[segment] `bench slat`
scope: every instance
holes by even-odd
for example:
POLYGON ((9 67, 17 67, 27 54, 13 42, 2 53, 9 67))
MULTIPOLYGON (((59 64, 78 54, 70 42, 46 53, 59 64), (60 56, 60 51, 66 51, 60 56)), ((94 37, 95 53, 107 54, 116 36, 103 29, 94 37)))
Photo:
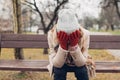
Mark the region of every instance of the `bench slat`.
MULTIPOLYGON (((2 38, 0 39, 5 40, 13 40, 11 41, 18 40, 18 41, 21 40, 25 40, 32 41, 30 40, 35 41, 47 41, 47 35, 40 35, 26 34, 1 34, 1 36, 2 38)), ((120 42, 120 36, 118 35, 90 35, 90 41, 93 42, 116 42, 114 41, 119 42, 120 42)))
MULTIPOLYGON (((23 71, 42 71, 47 72, 48 71, 46 66, 47 66, 49 62, 46 60, 47 61, 43 60, 0 60, 0 70, 15 70, 16 72, 16 70, 20 71, 18 70, 23 71)), ((116 73, 120 72, 120 62, 106 61, 108 62, 96 62, 96 71, 99 73, 116 73)))
MULTIPOLYGON (((47 37, 46 35, 33 35, 17 34, 1 34, 1 41, 2 39, 1 44, 1 48, 48 48, 47 37)), ((109 35, 90 35, 91 39, 90 37, 90 49, 120 49, 120 36, 114 35, 115 36, 109 35)))
POLYGON ((120 49, 120 42, 90 42, 90 49, 120 49))
POLYGON ((23 71, 48 71, 46 67, 47 64, 48 66, 48 61, 45 61, 41 60, 43 61, 31 60, 0 60, 0 70, 11 70, 20 71, 18 70, 23 71))
POLYGON ((48 43, 46 42, 32 41, 2 41, 1 43, 1 47, 4 48, 48 48, 48 43))
POLYGON ((120 42, 120 35, 90 35, 90 41, 93 42, 120 42))
MULTIPOLYGON (((1 43, 1 47, 4 48, 48 48, 48 43, 46 42, 32 41, 2 41, 1 43)), ((120 47, 120 43, 116 42, 98 42, 100 43, 96 42, 91 42, 90 45, 90 49, 119 49, 120 47)))
POLYGON ((114 61, 106 61, 102 62, 104 61, 100 61, 95 63, 96 65, 96 72, 101 73, 119 73, 120 71, 120 62, 114 61))
POLYGON ((47 35, 37 35, 27 34, 29 35, 25 34, 1 34, 1 38, 2 36, 1 40, 4 41, 17 41, 15 40, 20 41, 46 41, 47 43, 47 35))

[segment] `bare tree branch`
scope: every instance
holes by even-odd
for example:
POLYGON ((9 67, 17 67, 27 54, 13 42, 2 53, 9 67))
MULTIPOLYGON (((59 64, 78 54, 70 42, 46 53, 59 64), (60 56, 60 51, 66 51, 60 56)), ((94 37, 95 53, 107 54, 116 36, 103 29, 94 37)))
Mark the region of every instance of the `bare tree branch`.
POLYGON ((51 19, 50 15, 46 12, 46 16, 48 17, 48 19, 52 20, 51 19))
MULTIPOLYGON (((57 13, 61 6, 66 3, 68 2, 68 0, 64 0, 55 8, 54 13, 54 15, 47 28, 46 29, 46 33, 52 28, 53 24, 53 23, 57 17, 57 13)), ((57 0, 57 1, 58 1, 59 0, 57 0)))
MULTIPOLYGON (((47 12, 45 13, 49 20, 50 19, 51 21, 51 17, 50 16, 47 12)), ((45 11, 47 7, 48 8, 51 6, 49 5, 46 7, 43 7, 45 11)), ((39 3, 43 6, 44 6, 45 5, 41 2, 39 3)))
MULTIPOLYGON (((40 11, 37 6, 36 1, 37 0, 33 0, 34 2, 33 3, 26 1, 27 3, 34 6, 35 8, 35 12, 36 10, 41 18, 41 21, 44 32, 45 32, 46 27, 42 13, 40 11)), ((37 30, 37 32, 38 32, 38 31, 37 30)))
POLYGON ((25 3, 22 3, 22 4, 27 6, 32 9, 33 9, 32 6, 25 3))
POLYGON ((44 30, 44 34, 45 32, 46 27, 43 16, 39 9, 38 8, 35 0, 34 1, 34 5, 36 9, 36 10, 41 18, 41 22, 44 30))
POLYGON ((108 1, 110 0, 103 0, 105 1, 100 3, 100 4, 104 3, 105 4, 101 7, 104 9, 111 6, 109 5, 112 4, 115 6, 117 15, 118 15, 118 16, 120 20, 120 13, 118 4, 120 1, 120 0, 114 0, 108 1))
POLYGON ((120 20, 120 13, 118 5, 118 1, 120 0, 114 0, 115 8, 116 6, 116 11, 118 15, 118 16, 120 20))
POLYGON ((61 1, 57 0, 57 5, 61 4, 60 3, 60 2, 61 1))
POLYGON ((103 6, 102 7, 102 8, 106 8, 111 6, 109 5, 115 3, 110 1, 108 1, 108 0, 104 2, 107 3, 103 6))
MULTIPOLYGON (((41 21, 43 29, 45 34, 51 29, 53 25, 56 20, 58 11, 62 5, 63 5, 68 2, 68 0, 64 0, 61 2, 58 0, 57 1, 57 6, 54 11, 53 13, 54 13, 53 17, 51 19, 50 17, 46 12, 46 14, 49 19, 50 19, 50 24, 49 22, 48 26, 46 26, 43 15, 38 8, 36 2, 36 0, 33 0, 33 3, 26 1, 27 3, 34 6, 35 8, 35 12, 36 10, 41 18, 41 21)), ((37 33, 39 30, 38 28, 37 33)), ((50 6, 49 4, 48 7, 50 6)))
POLYGON ((25 0, 25 2, 31 5, 34 5, 34 3, 29 2, 25 0))

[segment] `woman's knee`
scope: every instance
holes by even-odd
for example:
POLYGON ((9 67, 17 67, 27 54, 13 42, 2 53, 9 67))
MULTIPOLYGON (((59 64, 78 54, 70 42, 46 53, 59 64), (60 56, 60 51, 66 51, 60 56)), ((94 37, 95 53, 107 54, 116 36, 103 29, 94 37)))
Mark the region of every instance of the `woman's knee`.
POLYGON ((54 66, 53 70, 54 69, 53 73, 54 71, 54 80, 66 80, 66 75, 67 73, 64 69, 60 68, 55 68, 54 66))
POLYGON ((89 80, 88 74, 86 66, 81 66, 83 67, 77 67, 75 71, 75 75, 77 79, 78 80, 89 80))
POLYGON ((54 67, 53 70, 54 74, 57 75, 62 76, 66 76, 66 72, 67 73, 63 68, 58 68, 54 67))

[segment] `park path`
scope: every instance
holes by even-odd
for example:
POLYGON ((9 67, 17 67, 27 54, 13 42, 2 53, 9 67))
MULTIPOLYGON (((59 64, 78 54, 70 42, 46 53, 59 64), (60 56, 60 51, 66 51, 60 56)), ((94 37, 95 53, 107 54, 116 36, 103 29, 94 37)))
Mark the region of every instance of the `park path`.
MULTIPOLYGON (((116 49, 112 50, 113 49, 107 49, 107 50, 111 55, 115 56, 115 57, 120 59, 120 49, 116 49)), ((89 34, 94 35, 112 35, 110 33, 106 32, 92 32, 89 34)))

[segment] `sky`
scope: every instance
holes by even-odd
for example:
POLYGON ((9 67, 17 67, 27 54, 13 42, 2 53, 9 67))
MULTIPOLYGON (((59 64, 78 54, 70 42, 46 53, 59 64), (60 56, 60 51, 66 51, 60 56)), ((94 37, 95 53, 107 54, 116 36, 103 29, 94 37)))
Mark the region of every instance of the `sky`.
MULTIPOLYGON (((82 18, 87 15, 92 16, 97 18, 100 12, 100 9, 99 4, 101 0, 69 0, 69 4, 66 4, 71 8, 73 8, 76 12, 79 18, 82 18), (79 8, 77 7, 80 6, 79 8)), ((7 14, 9 14, 9 10, 8 9, 8 13, 6 13, 2 12, 3 7, 5 7, 5 5, 3 4, 4 5, 0 5, 0 16, 9 15, 7 14)), ((48 2, 46 1, 50 1, 51 3, 55 0, 35 0, 39 2, 36 3, 40 4, 39 1, 42 1, 44 5, 45 3, 45 6, 48 2)), ((0 3, 4 3, 4 2, 1 2, 4 0, 0 0, 0 3)), ((7 16, 4 17, 6 18, 7 16)))
POLYGON ((80 9, 78 10, 77 11, 80 17, 81 16, 86 16, 87 15, 92 16, 97 18, 99 15, 101 8, 100 9, 99 4, 101 0, 70 0, 72 4, 73 3, 80 4, 80 9))
MULTIPOLYGON (((68 8, 73 8, 76 12, 79 17, 81 18, 87 15, 92 16, 96 18, 98 18, 100 11, 101 7, 100 9, 99 4, 101 0, 69 0, 69 3, 67 5, 70 7, 68 8), (78 9, 79 4, 80 6, 78 9)), ((49 0, 41 0, 44 4, 45 4, 49 3, 47 1, 49 0)), ((48 1, 52 2, 55 0, 50 0, 48 1)), ((40 1, 38 0, 36 0, 38 1, 40 1)), ((38 2, 38 3, 39 3, 40 2, 38 2)))
POLYGON ((11 4, 10 1, 11 0, 0 0, 0 17, 4 18, 2 19, 7 19, 11 17, 10 14, 12 14, 12 11, 9 9, 13 7, 11 6, 7 6, 11 4), (5 3, 8 1, 10 3, 5 3))

